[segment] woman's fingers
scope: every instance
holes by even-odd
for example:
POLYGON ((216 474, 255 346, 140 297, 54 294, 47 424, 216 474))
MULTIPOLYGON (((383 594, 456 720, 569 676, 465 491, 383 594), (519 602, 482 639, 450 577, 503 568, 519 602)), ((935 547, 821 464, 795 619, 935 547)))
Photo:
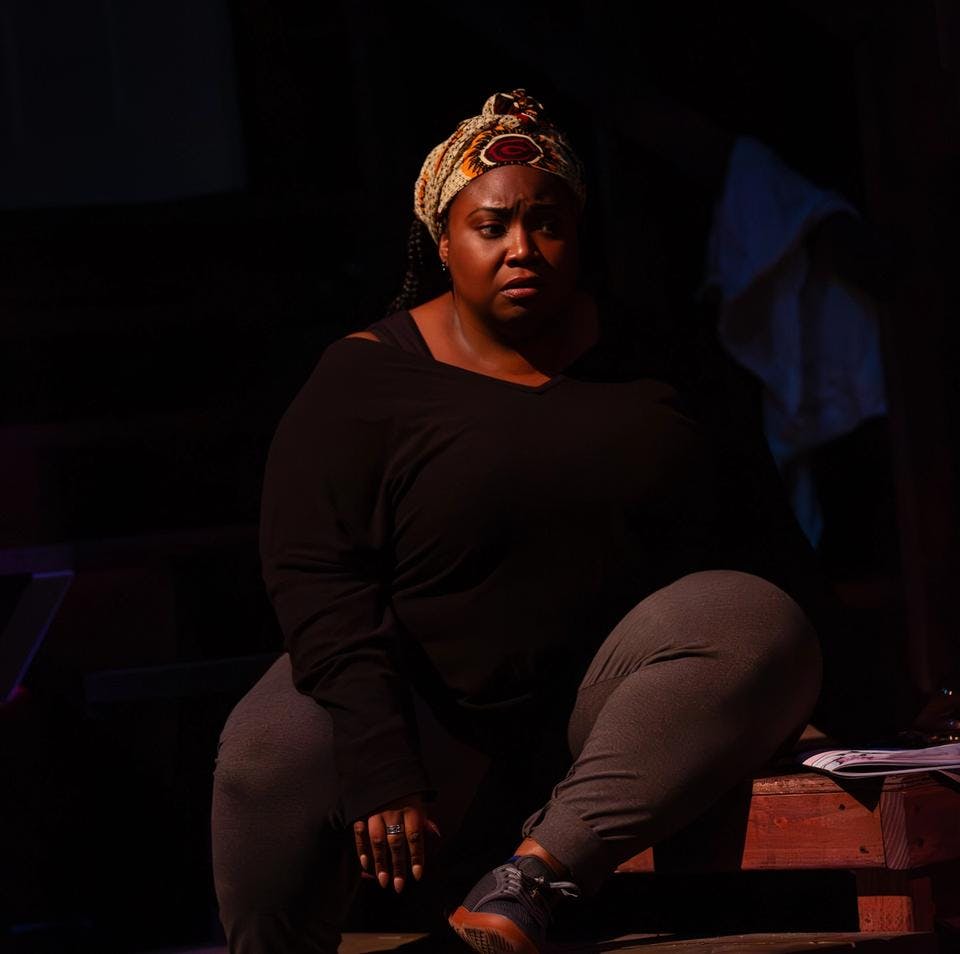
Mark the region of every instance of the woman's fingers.
POLYGON ((423 818, 420 812, 415 809, 406 809, 404 813, 404 832, 409 859, 411 872, 416 880, 420 880, 423 873, 424 855, 423 818))
POLYGON ((425 861, 425 832, 429 830, 439 837, 439 831, 434 822, 425 815, 419 796, 396 801, 390 809, 385 807, 363 819, 358 819, 353 826, 356 851, 364 872, 374 871, 380 887, 386 888, 392 880, 394 889, 399 893, 403 888, 409 871, 417 881, 423 876, 425 861))
POLYGON ((356 821, 353 826, 356 852, 362 868, 364 872, 370 872, 370 846, 367 834, 367 825, 365 821, 361 819, 356 821))
POLYGON ((389 885, 392 877, 394 889, 399 893, 404 885, 408 868, 407 841, 404 823, 404 813, 400 811, 388 811, 369 816, 367 827, 377 879, 381 886, 385 888, 389 885))
POLYGON ((386 888, 389 882, 390 863, 388 842, 385 828, 386 824, 382 814, 370 815, 367 825, 368 834, 373 856, 374 870, 381 887, 386 888))
POLYGON ((387 840, 390 852, 393 872, 393 887, 399 893, 403 888, 407 872, 408 863, 407 852, 407 836, 405 824, 405 813, 401 811, 383 812, 382 816, 386 824, 387 840))

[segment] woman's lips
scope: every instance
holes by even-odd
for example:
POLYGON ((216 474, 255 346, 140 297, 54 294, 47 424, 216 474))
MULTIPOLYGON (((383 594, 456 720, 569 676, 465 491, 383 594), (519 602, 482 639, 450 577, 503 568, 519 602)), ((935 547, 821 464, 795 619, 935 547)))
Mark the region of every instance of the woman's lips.
POLYGON ((515 286, 502 289, 500 293, 513 300, 522 300, 534 297, 542 293, 541 286, 515 286))

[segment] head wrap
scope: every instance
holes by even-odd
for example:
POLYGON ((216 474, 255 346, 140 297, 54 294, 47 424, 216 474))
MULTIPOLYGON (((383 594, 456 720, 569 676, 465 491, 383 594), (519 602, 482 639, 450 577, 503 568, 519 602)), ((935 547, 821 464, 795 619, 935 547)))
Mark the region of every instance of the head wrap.
POLYGON ((543 116, 543 106, 521 89, 516 89, 509 93, 496 93, 487 99, 480 115, 461 121, 452 135, 433 149, 424 162, 415 186, 414 201, 415 214, 426 226, 435 242, 439 240, 442 216, 456 195, 474 179, 493 168, 505 165, 528 165, 562 177, 571 187, 581 208, 585 200, 583 167, 561 131, 543 116))

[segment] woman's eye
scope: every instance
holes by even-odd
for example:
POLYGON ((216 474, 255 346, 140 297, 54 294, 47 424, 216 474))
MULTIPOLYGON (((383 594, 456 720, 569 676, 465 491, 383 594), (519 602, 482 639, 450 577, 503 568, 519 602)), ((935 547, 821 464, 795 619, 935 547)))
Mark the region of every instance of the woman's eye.
POLYGON ((485 236, 493 237, 502 234, 503 227, 497 223, 492 223, 490 224, 485 224, 478 227, 478 231, 485 236))

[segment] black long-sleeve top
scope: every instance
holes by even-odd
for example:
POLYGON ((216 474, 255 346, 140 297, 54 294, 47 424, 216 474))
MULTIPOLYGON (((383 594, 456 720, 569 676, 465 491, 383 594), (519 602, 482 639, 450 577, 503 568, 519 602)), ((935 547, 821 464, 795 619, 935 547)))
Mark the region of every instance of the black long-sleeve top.
POLYGON ((813 554, 792 517, 766 446, 720 400, 677 388, 658 351, 606 321, 599 342, 563 372, 538 387, 509 382, 434 360, 408 311, 402 311, 370 326, 382 341, 348 338, 333 341, 282 418, 269 452, 262 499, 261 548, 264 578, 290 652, 296 686, 331 712, 346 815, 355 819, 392 799, 431 788, 419 756, 409 688, 415 684, 451 728, 491 751, 510 746, 513 729, 533 718, 543 725, 567 712, 580 677, 603 638, 633 605, 657 588, 697 569, 731 568, 763 575, 795 597, 816 623, 823 591, 813 554))

